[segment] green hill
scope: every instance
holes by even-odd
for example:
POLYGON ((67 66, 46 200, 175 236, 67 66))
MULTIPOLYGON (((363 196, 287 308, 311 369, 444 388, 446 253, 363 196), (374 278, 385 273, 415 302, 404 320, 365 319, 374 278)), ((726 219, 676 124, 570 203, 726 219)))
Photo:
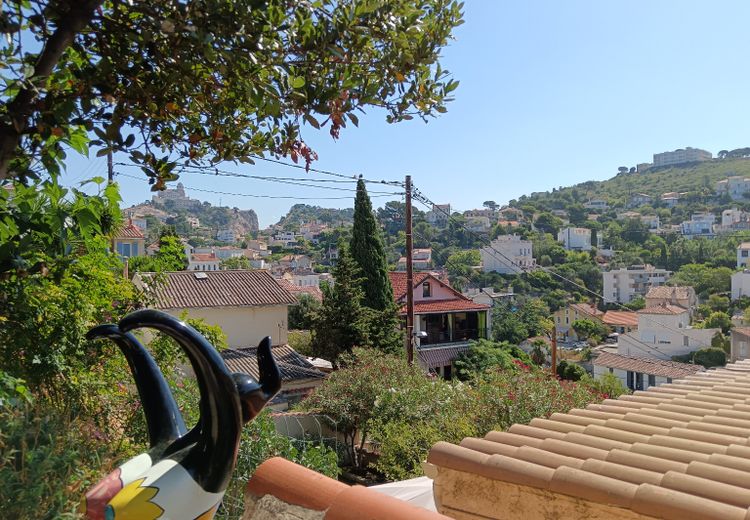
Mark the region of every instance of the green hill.
POLYGON ((708 161, 671 167, 652 168, 640 173, 622 173, 605 181, 589 181, 569 187, 555 189, 551 192, 534 193, 529 196, 523 196, 516 201, 511 201, 511 206, 521 206, 525 204, 540 205, 539 209, 563 209, 571 203, 580 202, 584 203, 591 198, 601 198, 607 200, 611 207, 624 207, 632 194, 644 193, 658 199, 662 193, 671 192, 687 193, 694 196, 706 197, 714 194, 716 182, 733 175, 750 176, 750 158, 738 159, 715 159, 708 161))

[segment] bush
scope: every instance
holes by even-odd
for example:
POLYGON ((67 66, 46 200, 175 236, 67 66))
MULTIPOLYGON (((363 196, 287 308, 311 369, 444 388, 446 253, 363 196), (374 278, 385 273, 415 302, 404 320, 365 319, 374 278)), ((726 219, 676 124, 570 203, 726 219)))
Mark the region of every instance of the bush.
POLYGON ((578 381, 588 375, 585 369, 576 363, 570 362, 563 360, 557 365, 557 376, 564 380, 578 381))
POLYGON ((706 348, 693 352, 693 363, 701 365, 708 368, 726 365, 726 354, 722 348, 706 348))

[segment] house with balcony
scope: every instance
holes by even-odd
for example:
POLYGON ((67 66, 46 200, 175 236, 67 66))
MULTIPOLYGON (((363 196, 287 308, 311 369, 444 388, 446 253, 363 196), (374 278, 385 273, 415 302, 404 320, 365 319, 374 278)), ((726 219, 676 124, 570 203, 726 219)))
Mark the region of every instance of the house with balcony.
POLYGON ((651 265, 632 265, 626 268, 617 269, 603 272, 603 293, 605 303, 627 303, 640 296, 644 297, 651 288, 665 285, 672 273, 664 269, 656 268, 651 265))
POLYGON ((491 307, 485 304, 477 303, 455 290, 444 280, 429 272, 415 272, 413 278, 413 287, 408 287, 406 273, 402 272, 390 272, 389 277, 400 314, 405 321, 406 314, 406 300, 408 291, 412 291, 414 303, 415 356, 424 368, 450 380, 453 369, 453 361, 462 353, 468 351, 470 341, 480 339, 488 338, 491 327, 491 307))

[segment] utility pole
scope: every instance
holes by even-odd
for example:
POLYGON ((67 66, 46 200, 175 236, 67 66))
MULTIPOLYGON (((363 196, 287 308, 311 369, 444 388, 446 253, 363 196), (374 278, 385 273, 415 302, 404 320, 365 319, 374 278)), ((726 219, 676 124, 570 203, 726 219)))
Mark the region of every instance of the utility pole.
POLYGON ((111 149, 110 149, 107 154, 108 181, 108 184, 113 184, 114 180, 113 155, 111 149))
POLYGON ((412 232, 412 195, 411 176, 406 174, 405 183, 405 219, 406 253, 407 303, 406 325, 407 339, 407 359, 409 365, 413 364, 414 352, 414 317, 413 280, 413 255, 412 232))
POLYGON ((556 327, 554 324, 553 326, 551 338, 552 345, 551 346, 551 363, 552 373, 553 377, 556 377, 557 357, 557 340, 556 327))

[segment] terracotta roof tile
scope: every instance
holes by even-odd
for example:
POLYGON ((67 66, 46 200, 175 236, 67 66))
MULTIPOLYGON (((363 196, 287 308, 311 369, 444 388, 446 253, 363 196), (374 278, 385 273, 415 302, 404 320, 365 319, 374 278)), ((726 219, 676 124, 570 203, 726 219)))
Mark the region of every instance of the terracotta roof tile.
POLYGON ((311 296, 318 301, 322 301, 322 292, 320 288, 315 286, 299 286, 283 278, 279 278, 277 281, 281 287, 287 290, 291 293, 297 296, 304 294, 311 296))
POLYGON ((163 280, 154 278, 153 273, 140 273, 141 280, 149 287, 149 291, 156 301, 155 307, 159 309, 173 309, 209 307, 244 307, 294 304, 298 301, 290 292, 280 286, 269 272, 262 270, 230 270, 226 271, 197 272, 193 271, 168 272, 163 274, 163 280))
POLYGON ((483 439, 466 438, 459 447, 446 443, 435 444, 428 457, 428 463, 437 466, 435 478, 436 502, 447 511, 462 511, 464 518, 544 518, 531 512, 545 509, 556 511, 554 503, 567 504, 565 496, 577 498, 578 516, 641 518, 688 519, 750 519, 750 406, 750 363, 739 362, 720 369, 696 373, 676 382, 578 409, 532 420, 530 425, 513 425, 508 432, 491 432, 483 439), (475 484, 487 496, 495 497, 494 509, 482 508, 481 500, 472 488, 475 484), (511 500, 525 500, 523 511, 511 509, 511 500), (523 491, 532 488, 546 490, 544 495, 523 491), (492 487, 491 481, 502 482, 504 487, 492 487))
MULTIPOLYGON (((397 302, 406 296, 408 287, 407 282, 406 272, 398 272, 390 271, 388 274, 393 290, 394 298, 397 302)), ((414 287, 416 287, 422 283, 425 279, 431 276, 429 272, 414 272, 413 275, 414 287)))
POLYGON ((130 222, 122 228, 118 233, 115 238, 118 239, 145 239, 145 237, 138 226, 135 225, 131 222, 130 222))
POLYGON ((191 254, 192 261, 202 262, 217 261, 219 260, 215 253, 195 253, 191 254))
MULTIPOLYGON (((484 304, 477 304, 470 300, 452 299, 450 300, 422 301, 414 303, 414 310, 415 314, 424 314, 459 311, 457 312, 488 310, 490 307, 484 304)), ((402 314, 406 312, 405 306, 401 308, 402 314)))
POLYGON ((682 286, 665 286, 651 287, 644 298, 673 299, 671 298, 680 299, 687 299, 694 295, 694 291, 692 287, 682 286))
MULTIPOLYGON (((644 358, 630 357, 608 352, 602 352, 593 360, 593 364, 610 368, 636 372, 675 379, 682 378, 704 370, 703 366, 649 358, 644 358)), ((653 395, 650 399, 659 398, 663 399, 666 397, 653 395)), ((630 397, 623 399, 627 401, 630 397)))
POLYGON ((469 350, 469 345, 451 345, 447 346, 427 347, 417 347, 417 355, 420 361, 427 367, 442 367, 448 365, 461 354, 469 350))
POLYGON ((248 483, 246 490, 246 518, 252 520, 255 503, 265 496, 271 495, 285 503, 301 507, 308 510, 324 512, 323 519, 328 520, 449 520, 446 516, 414 506, 408 503, 361 486, 351 487, 284 459, 277 457, 266 461, 259 466, 248 483))
POLYGON ((666 304, 650 306, 636 312, 639 314, 648 314, 667 315, 671 315, 682 314, 688 311, 684 308, 676 305, 666 304))
POLYGON ((588 303, 574 303, 569 306, 574 309, 580 313, 586 314, 597 318, 603 316, 605 313, 601 311, 595 306, 588 303))
MULTIPOLYGON (((308 379, 321 379, 327 377, 324 373, 316 368, 303 356, 287 345, 272 347, 272 354, 280 370, 283 381, 287 382, 308 379)), ((248 348, 228 349, 219 352, 230 372, 246 373, 258 381, 260 377, 257 359, 257 347, 246 347, 248 348)))
POLYGON ((615 326, 638 327, 638 317, 636 313, 631 311, 606 311, 602 318, 602 322, 607 325, 615 326))

